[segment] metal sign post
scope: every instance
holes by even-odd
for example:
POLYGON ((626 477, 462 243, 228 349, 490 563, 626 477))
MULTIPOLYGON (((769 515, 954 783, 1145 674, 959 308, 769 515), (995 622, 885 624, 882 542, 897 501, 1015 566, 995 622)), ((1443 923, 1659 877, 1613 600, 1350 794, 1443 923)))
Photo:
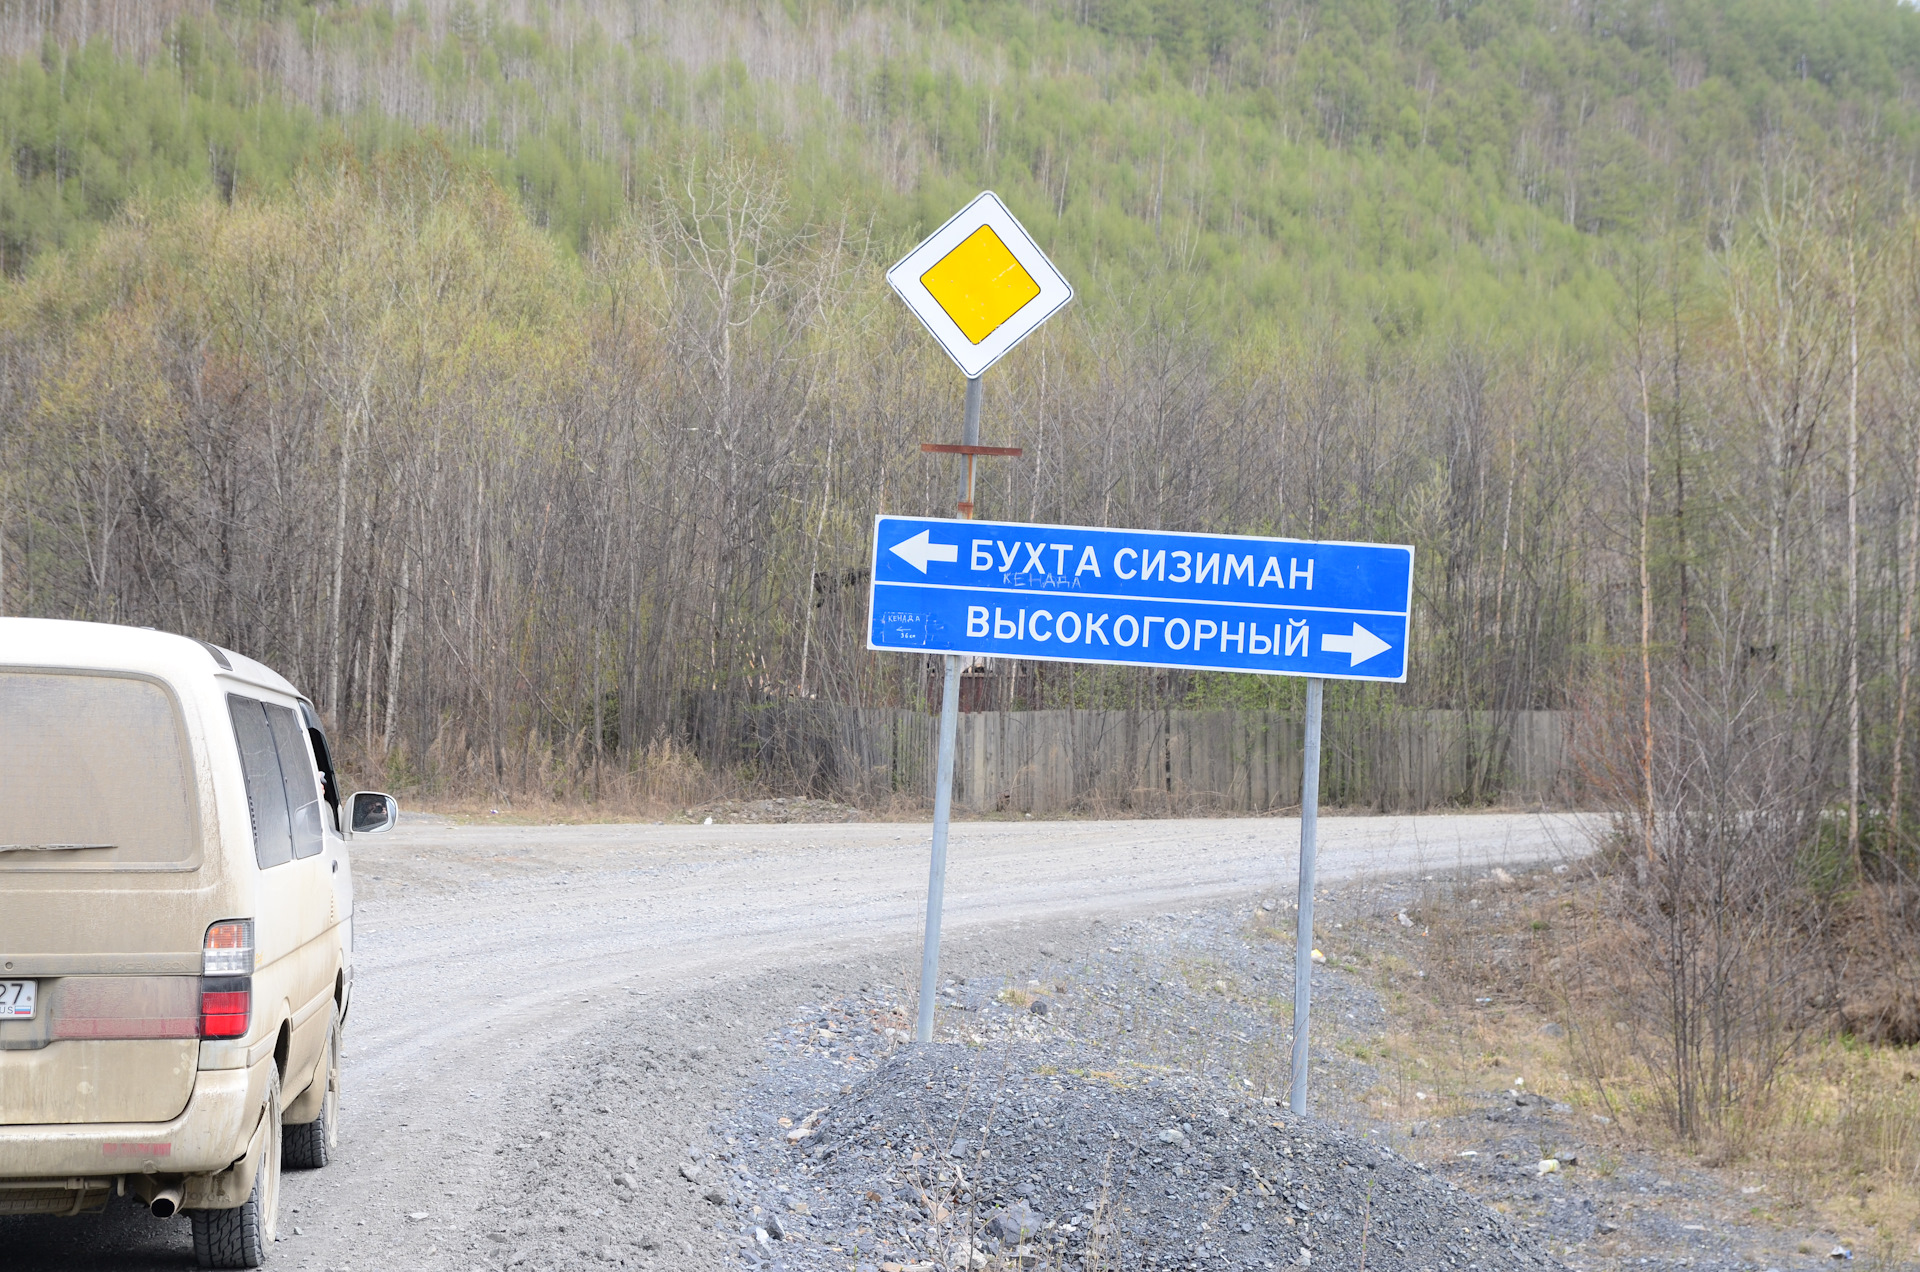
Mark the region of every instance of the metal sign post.
POLYGON ((957 731, 960 655, 945 655, 936 773, 935 805, 920 985, 915 1034, 916 1042, 923 1044, 932 1042, 939 961, 939 949, 957 731))
POLYGON ((1304 732, 1294 1007, 1294 1036, 1292 1053, 1290 1107, 1295 1114, 1304 1115, 1307 1111, 1314 896, 1317 843, 1317 813, 1320 763, 1323 678, 1309 677, 1306 686, 1306 716, 1304 732))
MULTIPOLYGON (((950 653, 944 657, 942 701, 937 754, 934 822, 916 1038, 921 1043, 931 1042, 938 971, 938 956, 950 820, 952 781, 957 743, 958 701, 962 656, 950 653)), ((966 460, 963 496, 956 507, 961 520, 971 520, 975 504, 975 462, 981 456, 1019 457, 1023 452, 1019 447, 986 447, 978 444, 982 388, 979 376, 969 378, 962 445, 923 443, 922 452, 963 454, 966 460)))
MULTIPOLYGON (((888 282, 967 377, 966 412, 961 445, 925 444, 922 451, 964 454, 967 466, 958 511, 962 519, 971 519, 975 506, 975 460, 982 455, 1019 456, 1020 448, 980 446, 979 435, 983 372, 1073 297, 1071 287, 996 195, 985 191, 887 271, 888 282)), ((961 652, 949 650, 944 659, 932 843, 916 1037, 921 1044, 932 1041, 938 974, 938 958, 956 745, 961 652)), ((942 559, 938 547, 928 547, 930 559, 942 559)))
MULTIPOLYGON (((956 746, 961 655, 950 653, 944 656, 943 681, 936 770, 935 804, 920 987, 916 1025, 916 1041, 924 1044, 932 1041, 938 975, 939 949, 956 746)), ((968 378, 962 449, 977 446, 982 392, 980 377, 968 378)), ((959 510, 963 519, 971 519, 974 501, 974 456, 969 452, 959 510)))

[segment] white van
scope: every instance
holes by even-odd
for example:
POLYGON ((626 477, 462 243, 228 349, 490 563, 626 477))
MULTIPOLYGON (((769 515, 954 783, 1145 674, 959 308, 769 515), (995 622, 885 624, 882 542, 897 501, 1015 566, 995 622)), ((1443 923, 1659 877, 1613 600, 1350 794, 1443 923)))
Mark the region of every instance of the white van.
POLYGON ((312 705, 285 679, 257 661, 187 637, 105 624, 0 617, 0 1215, 96 1212, 115 1194, 134 1193, 161 1219, 186 1212, 202 1268, 259 1267, 274 1243, 280 1167, 323 1167, 336 1146, 340 1037, 352 996, 352 893, 347 838, 390 829, 399 812, 390 796, 366 791, 341 801, 325 735, 312 705))

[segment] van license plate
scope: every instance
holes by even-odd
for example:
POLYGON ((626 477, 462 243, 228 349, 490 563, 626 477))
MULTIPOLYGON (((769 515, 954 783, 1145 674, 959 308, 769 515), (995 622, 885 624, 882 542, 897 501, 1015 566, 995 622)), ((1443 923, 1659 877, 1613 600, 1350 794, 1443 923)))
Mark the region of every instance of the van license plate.
POLYGON ((0 1020, 31 1018, 35 1013, 36 982, 32 980, 0 980, 0 1020))

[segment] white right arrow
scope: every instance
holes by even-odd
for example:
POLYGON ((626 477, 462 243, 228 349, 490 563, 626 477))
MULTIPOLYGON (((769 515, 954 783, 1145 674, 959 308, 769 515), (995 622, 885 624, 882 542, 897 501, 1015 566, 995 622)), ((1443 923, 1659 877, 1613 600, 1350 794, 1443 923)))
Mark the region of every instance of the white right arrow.
POLYGON ((1355 621, 1350 636, 1323 634, 1321 648, 1323 652, 1348 653, 1351 657, 1350 666, 1355 666, 1391 648, 1389 643, 1381 639, 1355 621))
POLYGON ((890 550, 925 575, 930 561, 958 562, 958 546, 953 544, 938 544, 930 542, 930 531, 925 530, 893 546, 890 550))

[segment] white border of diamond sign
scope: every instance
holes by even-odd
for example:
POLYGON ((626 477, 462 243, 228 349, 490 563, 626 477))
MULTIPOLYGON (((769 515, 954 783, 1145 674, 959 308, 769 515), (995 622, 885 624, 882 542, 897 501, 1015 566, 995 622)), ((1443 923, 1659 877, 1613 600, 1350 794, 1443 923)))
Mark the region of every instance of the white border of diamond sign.
POLYGON ((982 193, 886 272, 891 286, 968 378, 976 378, 1074 296, 1072 288, 993 191, 982 193), (972 343, 921 282, 921 277, 982 225, 989 226, 1041 291, 978 344, 972 343))

